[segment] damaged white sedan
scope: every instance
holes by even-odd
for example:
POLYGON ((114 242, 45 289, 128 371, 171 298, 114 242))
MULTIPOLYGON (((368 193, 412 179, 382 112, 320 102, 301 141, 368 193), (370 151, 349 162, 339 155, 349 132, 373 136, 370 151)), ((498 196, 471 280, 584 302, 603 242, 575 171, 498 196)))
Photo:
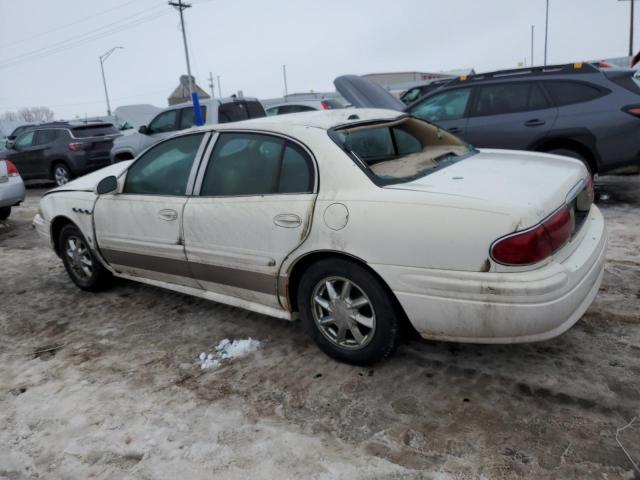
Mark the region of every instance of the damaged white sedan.
POLYGON ((605 223, 593 200, 592 182, 585 167, 577 160, 529 152, 476 150, 435 126, 397 111, 370 109, 348 109, 281 116, 186 130, 151 147, 133 161, 123 162, 78 179, 44 195, 34 224, 61 258, 71 279, 82 289, 98 290, 114 275, 287 319, 301 318, 313 339, 326 353, 342 361, 364 363, 379 360, 393 351, 401 324, 408 321, 424 338, 476 343, 507 343, 545 340, 563 333, 581 317, 596 295, 602 275, 606 244, 605 223))

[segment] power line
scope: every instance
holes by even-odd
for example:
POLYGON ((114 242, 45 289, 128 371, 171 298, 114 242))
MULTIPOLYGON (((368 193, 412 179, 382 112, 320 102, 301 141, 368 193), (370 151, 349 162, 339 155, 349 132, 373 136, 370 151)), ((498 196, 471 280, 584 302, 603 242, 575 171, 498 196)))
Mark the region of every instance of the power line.
POLYGON ((89 37, 103 33, 105 33, 100 31, 106 31, 123 22, 128 23, 137 20, 141 20, 135 18, 162 7, 161 5, 158 5, 127 16, 91 30, 48 45, 16 56, 0 60, 1 63, 10 62, 20 58, 37 54, 40 52, 55 49, 75 42, 84 40, 85 37, 89 37))
POLYGON ((135 19, 105 30, 105 28, 119 22, 115 22, 104 27, 97 29, 99 31, 88 32, 56 44, 54 46, 46 47, 21 55, 8 59, 0 60, 0 69, 9 67, 64 51, 84 45, 86 43, 94 41, 154 20, 171 12, 158 12, 148 16, 135 19))
POLYGON ((2 46, 4 48, 33 40, 47 35, 50 33, 62 30, 69 27, 112 11, 133 3, 137 0, 130 0, 126 2, 113 7, 79 19, 76 21, 39 33, 28 38, 24 38, 2 46))

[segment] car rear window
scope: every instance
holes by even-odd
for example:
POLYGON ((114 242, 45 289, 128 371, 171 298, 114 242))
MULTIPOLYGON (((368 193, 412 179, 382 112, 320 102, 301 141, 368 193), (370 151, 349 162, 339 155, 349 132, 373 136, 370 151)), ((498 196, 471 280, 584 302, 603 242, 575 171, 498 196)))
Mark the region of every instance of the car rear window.
POLYGON ((614 71, 610 72, 606 72, 605 74, 609 80, 615 83, 619 86, 631 92, 636 94, 640 94, 640 71, 614 71))
POLYGON ((258 118, 266 116, 264 109, 260 103, 256 101, 233 101, 235 102, 226 103, 219 106, 219 123, 226 123, 239 121, 254 118, 258 118))
POLYGON ((97 125, 90 125, 74 127, 72 129, 73 136, 77 138, 84 138, 100 136, 105 136, 119 134, 119 131, 111 124, 101 124, 97 125))
POLYGON ((351 126, 329 131, 332 139, 344 150, 348 153, 376 184, 381 185, 405 182, 418 178, 452 162, 473 154, 475 150, 454 136, 433 125, 413 117, 406 117, 390 122, 351 126))
POLYGON ((544 81, 543 84, 545 88, 549 93, 557 106, 569 105, 593 100, 607 93, 599 88, 582 82, 572 81, 544 81))

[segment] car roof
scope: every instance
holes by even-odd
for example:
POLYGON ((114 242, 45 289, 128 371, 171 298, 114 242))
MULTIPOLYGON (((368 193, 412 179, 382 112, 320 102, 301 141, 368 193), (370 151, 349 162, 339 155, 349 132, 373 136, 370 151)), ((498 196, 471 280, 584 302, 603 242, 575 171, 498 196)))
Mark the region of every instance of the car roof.
POLYGON ((285 133, 289 127, 309 127, 327 130, 340 126, 378 120, 383 121, 393 120, 406 114, 394 110, 365 108, 347 108, 345 109, 322 110, 263 117, 235 122, 197 127, 193 127, 182 132, 205 131, 214 130, 218 131, 244 129, 264 129, 285 133))
MULTIPOLYGON (((200 104, 205 105, 210 104, 215 101, 221 104, 233 103, 238 102, 245 101, 258 102, 259 100, 254 97, 222 97, 224 98, 206 99, 200 99, 200 104)), ((172 105, 163 109, 162 111, 168 111, 173 109, 177 109, 194 106, 191 101, 172 105)))

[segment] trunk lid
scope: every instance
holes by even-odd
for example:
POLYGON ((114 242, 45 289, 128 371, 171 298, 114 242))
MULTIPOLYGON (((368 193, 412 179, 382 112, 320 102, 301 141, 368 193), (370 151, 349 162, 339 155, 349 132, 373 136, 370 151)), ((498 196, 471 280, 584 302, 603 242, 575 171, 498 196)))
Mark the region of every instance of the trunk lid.
POLYGON ((379 85, 357 75, 346 75, 338 77, 334 80, 334 84, 338 92, 355 107, 360 108, 376 108, 396 110, 403 112, 406 106, 403 102, 395 97, 379 85))
POLYGON ((472 201, 474 207, 517 215, 518 221, 515 230, 522 230, 535 225, 572 199, 586 183, 588 172, 581 162, 561 156, 529 152, 483 149, 478 153, 442 169, 410 182, 395 184, 384 187, 388 189, 411 190, 458 197, 472 201))

